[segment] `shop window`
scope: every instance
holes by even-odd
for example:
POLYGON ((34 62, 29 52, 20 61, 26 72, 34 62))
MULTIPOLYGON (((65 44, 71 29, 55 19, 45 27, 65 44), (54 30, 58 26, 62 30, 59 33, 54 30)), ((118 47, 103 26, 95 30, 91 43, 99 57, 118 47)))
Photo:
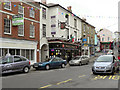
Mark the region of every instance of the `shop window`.
POLYGON ((26 58, 30 60, 30 54, 29 50, 26 50, 26 58))
POLYGON ((12 55, 15 55, 15 49, 9 49, 9 53, 12 55))
POLYGON ((31 60, 34 60, 34 50, 31 50, 31 60))
POLYGON ((26 57, 26 53, 25 49, 22 49, 21 52, 21 56, 22 56, 26 57))
POLYGON ((2 49, 0 47, 0 57, 2 57, 2 49))
POLYGON ((20 49, 16 49, 16 55, 20 55, 20 49))
POLYGON ((7 52, 8 54, 8 49, 4 49, 3 47, 2 52, 2 56, 6 56, 7 52))

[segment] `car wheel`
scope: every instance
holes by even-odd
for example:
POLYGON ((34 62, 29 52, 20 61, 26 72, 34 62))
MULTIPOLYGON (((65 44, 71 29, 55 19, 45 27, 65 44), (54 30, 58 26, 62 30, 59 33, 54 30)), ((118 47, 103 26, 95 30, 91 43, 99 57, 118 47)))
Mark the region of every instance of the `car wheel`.
POLYGON ((60 66, 63 68, 65 68, 65 64, 64 63, 60 66))
POLYGON ((115 70, 114 67, 111 74, 114 75, 115 70))
POLYGON ((23 72, 26 73, 30 72, 29 71, 29 68, 27 66, 23 68, 23 72))
POLYGON ((93 72, 94 75, 97 75, 95 74, 97 73, 93 72))
POLYGON ((49 64, 48 66, 47 64, 45 67, 46 70, 49 70, 50 68, 49 64))
POLYGON ((83 65, 81 64, 83 63, 79 62, 79 66, 83 65))

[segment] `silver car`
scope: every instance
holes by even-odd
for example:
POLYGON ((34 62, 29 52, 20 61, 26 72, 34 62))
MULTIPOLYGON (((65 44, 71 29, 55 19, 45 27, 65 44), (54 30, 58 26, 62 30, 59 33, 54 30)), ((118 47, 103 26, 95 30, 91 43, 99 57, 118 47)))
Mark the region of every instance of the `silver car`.
POLYGON ((74 57, 71 61, 70 59, 69 64, 70 66, 75 65, 80 65, 81 66, 83 64, 88 64, 89 62, 89 60, 87 56, 78 56, 74 57))
POLYGON ((3 58, 0 59, 0 68, 3 70, 1 72, 3 73, 1 74, 14 72, 18 71, 22 71, 26 73, 28 73, 30 69, 30 61, 26 58, 22 56, 10 55, 12 56, 7 56, 3 58))
POLYGON ((115 57, 114 55, 100 55, 102 56, 98 57, 94 63, 93 67, 92 65, 92 70, 93 74, 100 73, 109 73, 114 74, 115 71, 119 70, 119 62, 115 57))

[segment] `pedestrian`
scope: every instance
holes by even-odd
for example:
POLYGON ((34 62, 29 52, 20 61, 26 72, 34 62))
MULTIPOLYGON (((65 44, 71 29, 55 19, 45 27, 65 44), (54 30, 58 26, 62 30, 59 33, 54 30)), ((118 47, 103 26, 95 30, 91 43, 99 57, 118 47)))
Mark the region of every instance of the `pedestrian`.
POLYGON ((50 59, 47 55, 45 61, 49 61, 50 59))
POLYGON ((11 56, 11 54, 9 53, 7 53, 6 56, 11 56))

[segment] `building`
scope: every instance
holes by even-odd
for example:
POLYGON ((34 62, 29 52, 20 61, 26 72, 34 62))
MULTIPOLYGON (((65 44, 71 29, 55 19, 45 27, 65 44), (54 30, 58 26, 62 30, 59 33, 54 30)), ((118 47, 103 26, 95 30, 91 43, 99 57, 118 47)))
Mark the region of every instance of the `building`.
POLYGON ((4 56, 8 53, 10 53, 12 55, 20 55, 24 56, 30 60, 32 64, 39 61, 39 54, 40 56, 39 49, 39 44, 40 40, 39 37, 40 19, 40 7, 39 3, 31 2, 27 2, 23 1, 17 2, 5 1, 7 2, 1 2, 0 7, 0 16, 1 20, 0 25, 0 29, 2 32, 0 34, 0 57, 4 56))
POLYGON ((100 37, 100 48, 101 50, 106 49, 113 49, 113 33, 110 31, 106 29, 101 29, 98 33, 98 34, 100 37))
POLYGON ((92 56, 95 52, 94 46, 95 44, 95 27, 90 24, 87 22, 86 23, 86 19, 83 19, 82 22, 82 55, 88 55, 90 57, 91 54, 92 56))
POLYGON ((49 55, 50 57, 59 56, 68 61, 73 57, 77 55, 81 55, 81 45, 80 41, 81 35, 81 19, 79 17, 72 13, 72 9, 71 9, 72 7, 71 6, 66 9, 60 5, 58 4, 48 4, 49 8, 49 31, 46 31, 50 33, 49 34, 47 38, 48 38, 49 48, 49 55))

